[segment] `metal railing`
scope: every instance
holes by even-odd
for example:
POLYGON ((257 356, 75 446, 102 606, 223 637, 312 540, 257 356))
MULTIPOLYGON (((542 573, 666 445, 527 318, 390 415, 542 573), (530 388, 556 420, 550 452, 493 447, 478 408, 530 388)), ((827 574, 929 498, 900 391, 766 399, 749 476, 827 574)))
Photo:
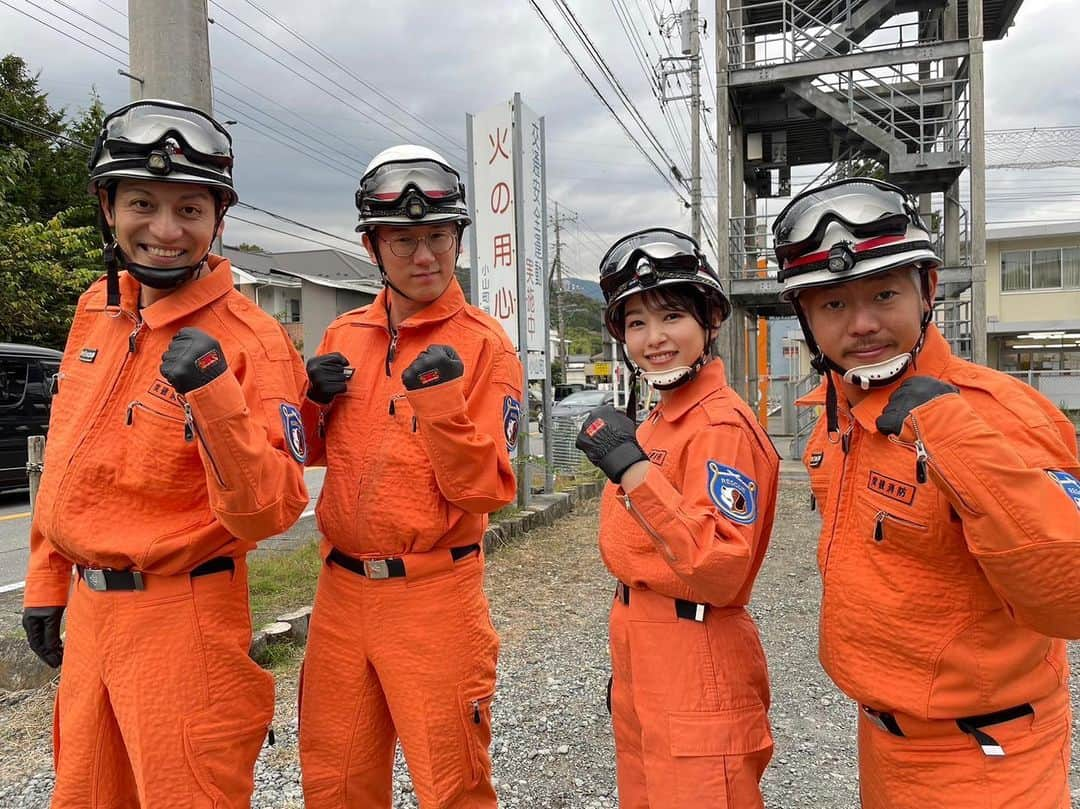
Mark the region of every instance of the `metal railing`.
POLYGON ((940 24, 935 31, 920 32, 919 23, 914 21, 876 26, 872 33, 861 39, 853 39, 849 35, 853 30, 853 17, 864 4, 858 0, 832 0, 824 4, 816 4, 807 0, 769 0, 765 2, 750 2, 728 8, 726 24, 730 69, 757 68, 805 60, 863 52, 873 52, 892 48, 931 44, 942 41, 940 24), (756 17, 759 22, 746 22, 756 17))
MULTIPOLYGON (((795 459, 801 458, 810 434, 814 428, 819 416, 816 407, 796 407, 795 430, 790 446, 791 457, 795 459)), ((821 377, 815 372, 811 372, 798 380, 795 384, 793 399, 794 402, 813 391, 821 382, 821 377)))
POLYGON ((935 301, 934 314, 934 323, 950 345, 954 354, 965 359, 972 359, 972 341, 971 300, 954 298, 935 301))

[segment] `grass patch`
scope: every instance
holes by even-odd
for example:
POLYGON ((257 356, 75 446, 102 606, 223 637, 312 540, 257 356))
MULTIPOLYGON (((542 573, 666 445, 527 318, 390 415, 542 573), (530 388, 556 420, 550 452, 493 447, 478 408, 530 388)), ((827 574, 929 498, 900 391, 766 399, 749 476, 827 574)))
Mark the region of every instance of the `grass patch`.
POLYGON ((293 668, 302 658, 304 653, 304 648, 294 643, 288 642, 268 645, 258 662, 263 668, 276 672, 293 668))
POLYGON ((319 571, 322 563, 318 540, 313 538, 299 549, 284 554, 265 554, 249 557, 249 584, 254 628, 259 627, 275 619, 278 615, 313 603, 319 571))

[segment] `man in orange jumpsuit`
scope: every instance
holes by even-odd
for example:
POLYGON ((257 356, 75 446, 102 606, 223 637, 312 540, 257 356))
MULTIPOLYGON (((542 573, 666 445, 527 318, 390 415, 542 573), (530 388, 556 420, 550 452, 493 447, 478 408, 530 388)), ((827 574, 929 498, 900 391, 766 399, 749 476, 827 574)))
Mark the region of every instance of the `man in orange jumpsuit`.
POLYGON ((1067 809, 1069 805, 1070 714, 1064 638, 1080 637, 1080 482, 1073 427, 1058 409, 1029 386, 996 371, 957 358, 931 320, 939 263, 914 200, 892 184, 855 178, 802 193, 777 218, 773 227, 784 297, 794 304, 823 386, 802 404, 825 404, 825 416, 812 434, 804 458, 823 520, 817 561, 823 578, 819 654, 823 667, 841 689, 859 704, 860 791, 864 809, 943 807, 954 809, 1067 809))
POLYGON ((251 629, 244 555, 260 540, 291 526, 308 501, 303 479, 304 439, 297 403, 304 384, 302 363, 279 324, 234 290, 229 262, 208 252, 228 207, 234 203, 231 139, 225 129, 197 109, 167 101, 139 101, 108 115, 91 158, 90 190, 99 198, 107 273, 80 298, 58 377, 44 467, 32 528, 23 622, 31 648, 50 666, 62 666, 54 719, 55 809, 86 807, 238 809, 249 806, 255 760, 269 728, 274 706, 272 677, 248 658, 251 629), (60 622, 67 607, 66 643, 60 643, 60 622))
POLYGON ((468 217, 460 177, 438 154, 417 146, 398 146, 378 154, 365 173, 356 196, 364 245, 382 272, 385 286, 371 305, 345 314, 332 323, 308 369, 310 385, 303 408, 311 450, 309 463, 325 463, 327 470, 317 512, 325 559, 312 617, 300 699, 300 754, 306 803, 320 808, 390 809, 395 742, 399 737, 422 809, 495 807, 488 749, 498 643, 483 590, 482 538, 489 513, 512 501, 516 490, 509 454, 516 441, 523 373, 511 344, 499 323, 466 303, 453 271, 468 217))
POLYGON ((779 457, 748 406, 727 386, 722 362, 710 353, 716 331, 730 312, 730 304, 697 243, 684 234, 664 228, 651 228, 620 239, 603 258, 600 278, 609 333, 622 344, 634 379, 640 374, 659 392, 661 402, 638 429, 630 417, 609 406, 596 409, 586 418, 576 445, 610 478, 600 505, 600 549, 606 566, 619 582, 610 617, 611 682, 610 705, 616 750, 619 806, 628 809, 679 809, 686 807, 762 808, 759 782, 774 750, 767 716, 770 692, 766 662, 754 622, 745 609, 769 542, 775 510, 779 457))

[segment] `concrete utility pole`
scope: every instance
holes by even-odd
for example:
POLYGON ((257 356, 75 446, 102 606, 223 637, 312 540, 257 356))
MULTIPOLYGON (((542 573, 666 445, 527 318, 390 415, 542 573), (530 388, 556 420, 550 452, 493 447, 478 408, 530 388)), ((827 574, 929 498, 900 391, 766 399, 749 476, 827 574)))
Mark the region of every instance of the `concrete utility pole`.
POLYGON ((557 322, 559 345, 559 355, 563 376, 563 382, 566 382, 567 358, 565 334, 563 289, 560 232, 561 221, 557 201, 554 205, 555 214, 554 219, 555 241, 554 269, 555 273, 556 289, 557 322))
POLYGON ((212 83, 209 47, 207 0, 129 0, 129 65, 132 101, 147 98, 167 99, 187 104, 213 115, 212 83))
MULTIPOLYGON (((689 49, 691 76, 691 134, 692 138, 691 151, 691 236, 701 244, 701 224, 702 208, 701 185, 701 141, 700 137, 701 115, 700 70, 700 38, 698 0, 690 0, 689 15, 689 49)), ((684 29, 684 41, 687 34, 684 29)))

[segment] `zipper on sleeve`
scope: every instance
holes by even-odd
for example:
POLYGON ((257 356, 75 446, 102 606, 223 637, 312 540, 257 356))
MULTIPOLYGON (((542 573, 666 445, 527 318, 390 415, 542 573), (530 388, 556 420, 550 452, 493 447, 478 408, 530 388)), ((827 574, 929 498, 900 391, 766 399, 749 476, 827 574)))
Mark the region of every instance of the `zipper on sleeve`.
POLYGON ((185 415, 185 439, 191 442, 196 436, 206 453, 218 484, 223 488, 228 488, 221 474, 220 469, 213 454, 195 420, 190 405, 184 397, 177 395, 182 402, 185 415))

